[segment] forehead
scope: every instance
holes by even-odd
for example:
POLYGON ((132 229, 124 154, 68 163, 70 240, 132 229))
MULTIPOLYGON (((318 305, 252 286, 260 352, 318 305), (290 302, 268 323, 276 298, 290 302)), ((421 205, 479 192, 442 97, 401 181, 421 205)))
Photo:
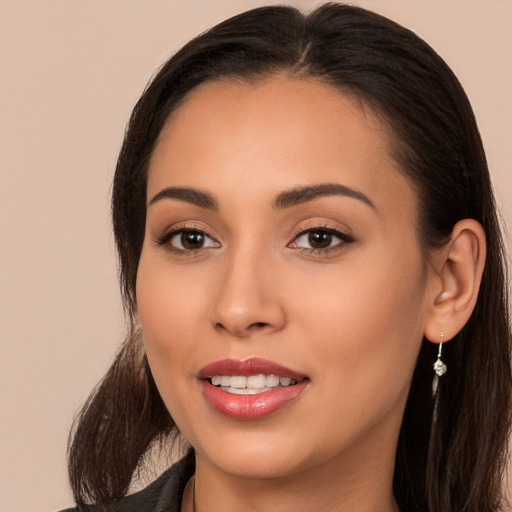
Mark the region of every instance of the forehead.
POLYGON ((159 143, 165 138, 167 145, 173 141, 184 143, 188 139, 199 141, 209 139, 222 149, 227 135, 241 144, 244 137, 256 145, 258 141, 267 144, 273 142, 284 149, 288 142, 318 144, 323 140, 322 149, 326 150, 329 144, 360 147, 364 141, 372 139, 371 146, 388 154, 388 132, 381 120, 372 109, 353 94, 344 93, 330 85, 313 79, 301 79, 278 75, 271 78, 252 81, 220 80, 203 84, 192 90, 170 116, 159 138, 159 143), (343 134, 339 131, 348 126, 343 134))
POLYGON ((386 126, 375 112, 354 95, 344 93, 330 85, 311 79, 304 80, 282 76, 250 83, 238 81, 218 81, 204 84, 193 90, 183 103, 172 113, 161 133, 151 161, 147 196, 155 195, 164 186, 179 185, 221 190, 227 186, 246 186, 253 196, 260 191, 274 194, 282 188, 334 181, 363 191, 377 202, 390 200, 406 192, 411 196, 411 189, 390 154, 390 139, 386 126))

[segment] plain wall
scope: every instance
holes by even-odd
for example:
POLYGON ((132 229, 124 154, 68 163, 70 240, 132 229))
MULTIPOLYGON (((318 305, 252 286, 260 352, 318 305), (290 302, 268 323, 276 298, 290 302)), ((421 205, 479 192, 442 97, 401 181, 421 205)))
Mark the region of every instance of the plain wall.
MULTIPOLYGON (((0 512, 49 512, 73 504, 67 483, 65 457, 66 441, 74 413, 107 368, 123 334, 123 322, 116 278, 116 264, 109 217, 110 184, 126 121, 135 102, 155 69, 176 49, 194 35, 235 12, 274 2, 246 0, 0 0, 0 389, 1 399, 0 440, 0 512)), ((512 2, 508 0, 364 0, 353 2, 376 10, 415 30, 445 58, 462 82, 474 106, 488 156, 499 203, 510 227, 512 216, 512 2)), ((303 1, 293 5, 311 7, 319 2, 303 1)))

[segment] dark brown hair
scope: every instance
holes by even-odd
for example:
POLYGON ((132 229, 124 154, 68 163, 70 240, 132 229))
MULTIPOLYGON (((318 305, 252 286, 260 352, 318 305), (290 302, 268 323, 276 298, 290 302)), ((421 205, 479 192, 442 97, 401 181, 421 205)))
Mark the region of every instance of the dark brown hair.
POLYGON ((241 14, 218 25, 188 43, 159 70, 134 108, 120 153, 113 185, 112 214, 120 265, 120 280, 129 326, 127 337, 111 368, 90 397, 77 418, 69 449, 69 471, 76 503, 113 500, 124 496, 142 459, 155 442, 167 440, 177 430, 155 387, 145 355, 136 319, 135 287, 138 263, 144 236, 148 163, 164 123, 189 92, 202 83, 222 79, 253 80, 279 73, 323 81, 371 106, 387 122, 392 139, 392 157, 416 189, 419 201, 419 233, 426 252, 444 243, 456 222, 467 217, 481 222, 487 236, 488 254, 476 308, 462 331, 446 346, 444 355, 451 371, 442 378, 435 405, 431 395, 432 369, 436 346, 425 341, 420 352, 399 438, 393 489, 400 509, 437 512, 481 512, 501 510, 501 484, 511 420, 511 343, 503 246, 484 151, 471 106, 458 80, 442 59, 414 33, 377 14, 350 5, 326 4, 306 15, 291 7, 264 7, 241 14))

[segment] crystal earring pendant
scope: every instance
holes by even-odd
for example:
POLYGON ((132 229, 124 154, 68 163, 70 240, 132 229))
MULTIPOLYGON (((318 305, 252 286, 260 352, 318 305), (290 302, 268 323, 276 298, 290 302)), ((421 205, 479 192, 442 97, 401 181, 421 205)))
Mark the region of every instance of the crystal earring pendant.
POLYGON ((441 341, 439 345, 439 347, 437 359, 433 366, 435 373, 440 377, 446 373, 447 372, 447 368, 446 364, 443 363, 441 359, 442 347, 444 340, 444 332, 441 331, 440 335, 441 337, 441 341))

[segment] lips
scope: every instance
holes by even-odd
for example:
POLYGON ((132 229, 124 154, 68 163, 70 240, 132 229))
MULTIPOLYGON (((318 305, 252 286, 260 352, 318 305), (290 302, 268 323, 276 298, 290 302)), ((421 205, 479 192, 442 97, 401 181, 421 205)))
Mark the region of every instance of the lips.
POLYGON ((258 358, 251 358, 246 360, 225 359, 208 365, 199 372, 203 394, 211 406, 222 415, 239 420, 253 420, 265 417, 278 411, 297 398, 305 390, 309 383, 307 376, 270 361, 258 358))

